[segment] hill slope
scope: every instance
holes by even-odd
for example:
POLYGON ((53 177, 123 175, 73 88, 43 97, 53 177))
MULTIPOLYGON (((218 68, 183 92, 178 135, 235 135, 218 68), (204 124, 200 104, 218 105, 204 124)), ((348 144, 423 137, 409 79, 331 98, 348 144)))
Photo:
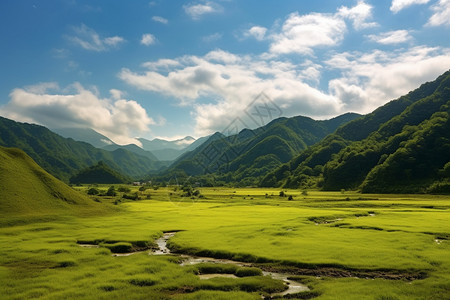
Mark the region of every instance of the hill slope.
POLYGON ((90 199, 74 190, 45 171, 39 166, 27 155, 21 150, 13 148, 5 148, 0 146, 0 212, 6 216, 22 214, 52 214, 60 212, 74 212, 78 209, 95 209, 101 205, 96 203, 90 199))
POLYGON ((434 81, 424 84, 414 91, 377 109, 372 113, 348 123, 319 143, 309 148, 286 164, 267 174, 261 182, 262 186, 308 187, 317 186, 330 190, 362 188, 364 192, 417 192, 425 189, 436 180, 446 180, 441 176, 446 164, 450 159, 450 131, 448 127, 448 119, 450 95, 450 72, 446 72, 434 81))
POLYGON ((82 169, 95 164, 99 161, 103 161, 117 171, 131 177, 139 177, 149 173, 150 171, 159 169, 163 164, 158 161, 152 160, 147 157, 141 156, 124 149, 118 149, 110 152, 102 149, 98 149, 87 143, 74 141, 73 139, 64 138, 54 133, 45 127, 37 125, 17 122, 1 117, 0 118, 0 146, 9 147, 15 147, 23 150, 47 171, 56 177, 67 182, 72 175, 82 169))

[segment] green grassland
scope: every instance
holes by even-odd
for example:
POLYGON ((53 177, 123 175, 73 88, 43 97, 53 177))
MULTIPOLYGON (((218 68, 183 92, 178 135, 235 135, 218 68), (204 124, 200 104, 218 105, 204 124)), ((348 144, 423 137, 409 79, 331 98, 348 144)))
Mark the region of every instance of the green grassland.
MULTIPOLYGON (((114 257, 106 245, 113 243, 128 243, 132 245, 151 245, 165 231, 179 231, 169 242, 169 246, 178 252, 245 261, 263 269, 292 270, 312 291, 297 297, 324 299, 450 299, 450 197, 423 195, 372 195, 349 192, 328 192, 284 190, 286 197, 279 197, 280 189, 250 189, 200 188, 201 195, 185 198, 181 189, 169 187, 139 191, 137 187, 127 187, 141 199, 134 201, 123 199, 120 191, 116 196, 91 196, 90 200, 95 204, 93 213, 49 215, 47 211, 27 222, 30 212, 2 213, 0 232, 0 299, 43 298, 48 299, 259 299, 264 295, 285 289, 281 282, 265 276, 200 280, 197 275, 202 266, 180 266, 178 255, 153 256, 143 252, 128 256, 114 257), (100 244, 99 248, 81 247, 77 242, 100 244), (394 274, 393 280, 379 274, 394 274), (312 274, 299 274, 306 270, 312 274)), ((86 195, 91 186, 74 187, 86 195)), ((108 185, 96 186, 101 192, 109 189, 108 185)))

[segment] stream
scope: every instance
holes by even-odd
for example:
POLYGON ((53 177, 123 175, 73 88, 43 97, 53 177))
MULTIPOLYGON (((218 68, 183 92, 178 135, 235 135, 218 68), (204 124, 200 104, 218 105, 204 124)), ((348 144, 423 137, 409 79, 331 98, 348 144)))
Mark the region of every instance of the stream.
MULTIPOLYGON (((285 283, 288 288, 285 291, 271 294, 270 296, 282 296, 311 290, 307 286, 299 282, 292 280, 287 278, 292 276, 292 274, 284 273, 273 272, 269 272, 263 271, 263 276, 269 276, 277 280, 281 280, 285 283)), ((248 267, 253 265, 248 263, 225 259, 219 259, 207 257, 199 257, 188 255, 183 254, 179 256, 183 259, 180 265, 183 266, 204 263, 231 264, 243 267, 248 267)), ((167 248, 167 241, 177 233, 175 232, 165 232, 162 237, 156 240, 159 249, 155 251, 149 253, 149 255, 163 255, 170 254, 170 249, 167 248)), ((239 278, 233 274, 199 274, 200 279, 209 279, 217 277, 239 278)))

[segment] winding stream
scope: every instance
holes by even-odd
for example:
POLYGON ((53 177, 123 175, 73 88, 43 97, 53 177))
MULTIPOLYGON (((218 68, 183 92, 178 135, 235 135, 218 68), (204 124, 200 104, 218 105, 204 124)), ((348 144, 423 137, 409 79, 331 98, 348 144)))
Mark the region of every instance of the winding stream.
MULTIPOLYGON (((288 279, 292 274, 285 273, 271 272, 267 272, 263 271, 263 276, 269 276, 277 280, 281 280, 285 283, 288 288, 285 291, 271 294, 271 296, 282 296, 311 290, 307 286, 299 282, 292 280, 288 279)), ((204 263, 231 264, 243 267, 248 267, 253 264, 248 263, 225 259, 219 259, 207 257, 199 257, 188 255, 183 254, 179 256, 184 260, 179 264, 182 266, 204 263)), ((156 240, 159 249, 155 251, 149 253, 149 255, 163 255, 170 254, 170 249, 167 248, 167 241, 177 233, 175 232, 165 232, 162 237, 156 240)), ((203 274, 199 275, 200 279, 208 279, 218 277, 239 278, 232 274, 203 274)))

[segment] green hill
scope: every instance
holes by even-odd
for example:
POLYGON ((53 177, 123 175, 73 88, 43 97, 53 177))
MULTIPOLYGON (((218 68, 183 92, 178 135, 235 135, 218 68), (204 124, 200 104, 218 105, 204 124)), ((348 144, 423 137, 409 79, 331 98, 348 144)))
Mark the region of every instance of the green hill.
POLYGON ((0 212, 4 217, 14 215, 42 215, 63 213, 75 213, 81 210, 99 210, 102 205, 95 202, 65 184, 46 172, 39 166, 26 154, 21 150, 14 148, 6 148, 0 146, 0 212))
POLYGON ((280 186, 297 188, 320 187, 326 190, 354 189, 360 188, 365 192, 413 192, 426 191, 428 187, 436 182, 443 181, 441 187, 446 185, 445 168, 450 159, 450 133, 448 121, 450 94, 450 72, 446 72, 434 81, 424 84, 414 91, 377 109, 372 113, 357 119, 341 127, 334 133, 315 145, 307 149, 286 164, 267 174, 261 182, 261 186, 280 186))
POLYGON ((31 124, 15 122, 15 121, 0 117, 0 146, 9 147, 13 147, 21 149, 34 159, 37 163, 47 171, 56 177, 66 182, 81 169, 94 165, 99 161, 103 161, 112 168, 117 171, 131 177, 140 177, 152 171, 156 171, 166 164, 137 154, 122 148, 111 151, 98 149, 87 143, 75 141, 70 138, 64 138, 54 133, 48 129, 42 126, 31 124))
POLYGON ((74 176, 70 178, 70 182, 76 184, 110 184, 125 183, 130 181, 130 179, 126 177, 112 169, 102 162, 100 162, 95 165, 82 170, 74 176))

